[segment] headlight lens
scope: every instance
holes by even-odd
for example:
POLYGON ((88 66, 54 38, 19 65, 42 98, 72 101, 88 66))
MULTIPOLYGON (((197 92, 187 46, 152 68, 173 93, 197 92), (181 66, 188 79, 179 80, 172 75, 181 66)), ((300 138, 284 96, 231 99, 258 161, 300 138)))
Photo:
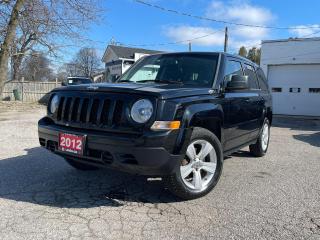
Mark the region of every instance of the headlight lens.
POLYGON ((151 102, 149 100, 145 99, 141 99, 134 103, 131 109, 131 117, 135 122, 140 123, 145 123, 151 118, 153 111, 153 106, 151 102))
POLYGON ((51 100, 49 110, 51 114, 55 113, 58 107, 59 99, 59 98, 56 94, 51 100))

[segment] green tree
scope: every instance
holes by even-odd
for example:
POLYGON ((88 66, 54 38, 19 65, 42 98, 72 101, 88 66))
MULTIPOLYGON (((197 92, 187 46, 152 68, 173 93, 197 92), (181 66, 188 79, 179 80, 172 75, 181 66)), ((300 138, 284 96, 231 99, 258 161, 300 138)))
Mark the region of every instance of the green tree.
POLYGON ((243 46, 239 49, 239 53, 238 54, 243 57, 246 57, 247 55, 247 49, 243 46))
POLYGON ((260 65, 261 51, 261 49, 259 48, 254 47, 250 49, 249 50, 247 56, 247 58, 256 63, 259 65, 260 65))

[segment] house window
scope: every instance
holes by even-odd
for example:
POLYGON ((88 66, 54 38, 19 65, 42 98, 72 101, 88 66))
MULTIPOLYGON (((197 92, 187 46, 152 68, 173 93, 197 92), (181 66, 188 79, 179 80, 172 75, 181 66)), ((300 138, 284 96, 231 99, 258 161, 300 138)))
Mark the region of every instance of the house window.
POLYGON ((301 92, 301 88, 290 88, 289 91, 291 93, 300 93, 301 92))
POLYGON ((309 88, 309 93, 316 93, 320 94, 320 88, 309 88))
POLYGON ((277 88, 272 88, 272 92, 282 92, 282 88, 281 88, 275 87, 277 88))

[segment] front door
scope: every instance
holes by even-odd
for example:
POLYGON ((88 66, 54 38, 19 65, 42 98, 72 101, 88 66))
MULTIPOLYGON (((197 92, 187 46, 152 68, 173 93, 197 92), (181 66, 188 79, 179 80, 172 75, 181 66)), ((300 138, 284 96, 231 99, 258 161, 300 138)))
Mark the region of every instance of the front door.
POLYGON ((249 89, 230 91, 226 91, 224 98, 228 103, 228 109, 225 113, 225 143, 224 147, 226 151, 236 148, 250 141, 257 136, 261 122, 261 118, 263 109, 263 100, 260 94, 260 90, 257 81, 256 75, 253 67, 245 64, 242 69, 240 61, 228 60, 226 68, 225 81, 226 82, 231 80, 232 75, 238 74, 243 75, 243 73, 248 77, 249 89))

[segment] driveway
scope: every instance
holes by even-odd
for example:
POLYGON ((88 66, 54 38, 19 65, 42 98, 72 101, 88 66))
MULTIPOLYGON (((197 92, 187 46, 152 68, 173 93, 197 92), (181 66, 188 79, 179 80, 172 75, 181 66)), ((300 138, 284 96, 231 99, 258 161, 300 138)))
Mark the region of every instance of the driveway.
POLYGON ((37 136, 37 120, 46 113, 43 107, 9 107, 0 107, 0 239, 189 239, 320 239, 320 123, 316 121, 308 121, 281 119, 276 120, 271 132, 272 136, 268 154, 262 158, 254 158, 249 155, 247 148, 225 159, 224 171, 220 181, 215 190, 205 197, 191 201, 180 201, 174 197, 164 188, 160 179, 150 179, 107 170, 88 172, 80 172, 67 165, 64 160, 39 147, 37 136))

